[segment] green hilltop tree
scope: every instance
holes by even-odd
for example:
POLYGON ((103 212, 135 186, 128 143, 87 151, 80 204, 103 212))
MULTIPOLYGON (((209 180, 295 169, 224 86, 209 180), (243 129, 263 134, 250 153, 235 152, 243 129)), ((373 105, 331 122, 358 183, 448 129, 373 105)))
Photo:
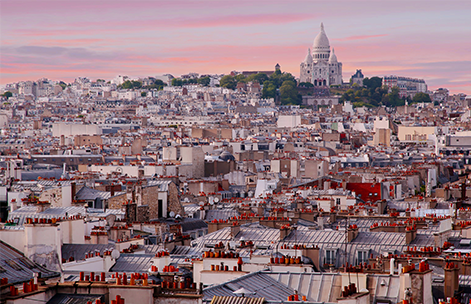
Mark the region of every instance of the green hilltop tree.
POLYGON ((204 76, 206 77, 202 77, 198 78, 197 83, 203 86, 208 87, 210 84, 210 77, 208 76, 204 76))
POLYGON ((9 91, 7 91, 3 93, 2 96, 6 97, 7 99, 13 96, 13 93, 9 91))
POLYGON ((429 94, 424 93, 422 92, 418 92, 420 93, 416 93, 412 100, 415 103, 421 103, 423 102, 428 103, 432 102, 432 101, 429 94))
POLYGON ((281 104, 287 105, 290 104, 297 105, 295 104, 300 104, 300 95, 299 95, 296 87, 296 83, 290 80, 285 80, 279 89, 280 93, 280 98, 281 104))
POLYGON ((262 98, 275 98, 276 96, 276 89, 277 89, 274 83, 268 80, 263 83, 262 96, 262 98))
POLYGON ((236 80, 233 76, 229 75, 224 75, 220 80, 220 86, 223 87, 234 90, 236 88, 237 84, 236 80))
POLYGON ((173 78, 171 84, 173 86, 182 86, 183 84, 183 83, 182 79, 178 78, 173 78))
POLYGON ((264 73, 256 73, 258 74, 253 74, 247 77, 247 82, 256 81, 258 81, 258 83, 262 84, 266 81, 269 80, 268 76, 264 73))

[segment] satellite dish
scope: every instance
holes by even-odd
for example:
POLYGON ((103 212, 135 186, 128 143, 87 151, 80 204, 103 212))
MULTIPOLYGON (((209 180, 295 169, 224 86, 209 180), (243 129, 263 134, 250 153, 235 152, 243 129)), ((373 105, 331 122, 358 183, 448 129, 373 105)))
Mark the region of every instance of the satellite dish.
POLYGON ((116 170, 116 172, 121 172, 124 170, 120 167, 117 167, 116 170))
POLYGON ((214 200, 215 203, 218 203, 219 201, 219 197, 215 197, 214 200))
POLYGON ((118 250, 114 249, 111 253, 112 258, 117 259, 120 257, 120 252, 118 250))
POLYGON ((171 211, 169 215, 170 215, 171 218, 174 218, 175 216, 175 212, 173 211, 171 211))
POLYGON ((111 214, 107 216, 106 217, 107 225, 110 227, 114 226, 115 221, 116 219, 116 215, 112 214, 111 214))
POLYGON ((230 248, 235 248, 236 246, 236 242, 234 241, 230 241, 229 244, 230 248))

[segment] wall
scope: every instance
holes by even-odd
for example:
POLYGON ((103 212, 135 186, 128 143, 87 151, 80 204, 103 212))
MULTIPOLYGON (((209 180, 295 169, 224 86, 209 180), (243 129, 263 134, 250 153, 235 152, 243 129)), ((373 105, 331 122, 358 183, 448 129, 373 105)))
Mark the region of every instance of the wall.
POLYGON ((66 136, 81 135, 85 134, 86 135, 102 134, 102 128, 97 125, 76 124, 62 123, 54 123, 52 129, 54 138, 55 137, 59 137, 62 135, 66 136))
POLYGON ((76 220, 71 220, 63 221, 59 222, 60 229, 62 238, 62 244, 85 244, 85 228, 83 219, 76 220))
POLYGON ((425 141, 428 139, 428 135, 434 134, 438 133, 436 131, 436 127, 424 127, 402 126, 398 126, 398 140, 401 141, 425 141))
POLYGON ((102 145, 103 143, 102 139, 100 135, 76 135, 74 138, 74 144, 75 146, 92 145, 102 145))
POLYGON ((51 270, 59 271, 61 267, 61 236, 58 224, 25 224, 25 233, 26 237, 25 244, 25 256, 51 270))
POLYGON ((6 229, 8 230, 0 230, 0 239, 5 242, 11 246, 24 253, 26 248, 25 249, 26 242, 25 233, 24 229, 18 230, 12 230, 6 229))
POLYGON ((278 116, 277 127, 283 127, 292 128, 297 126, 301 124, 301 116, 299 115, 281 115, 279 117, 278 116))

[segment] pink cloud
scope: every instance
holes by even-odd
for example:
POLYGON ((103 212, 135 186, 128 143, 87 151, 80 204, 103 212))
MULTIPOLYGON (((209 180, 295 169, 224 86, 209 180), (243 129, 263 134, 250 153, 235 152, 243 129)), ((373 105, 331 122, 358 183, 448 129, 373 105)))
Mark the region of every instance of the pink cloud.
POLYGON ((332 39, 332 41, 349 41, 362 40, 374 38, 385 37, 389 35, 387 34, 382 34, 378 35, 367 35, 353 36, 342 38, 332 39))

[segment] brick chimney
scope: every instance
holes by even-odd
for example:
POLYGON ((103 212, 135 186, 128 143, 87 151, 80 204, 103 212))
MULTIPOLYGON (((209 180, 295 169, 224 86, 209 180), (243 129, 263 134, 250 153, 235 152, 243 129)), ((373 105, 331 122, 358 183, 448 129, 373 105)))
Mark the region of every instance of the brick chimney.
POLYGON ((351 242, 358 236, 359 232, 358 227, 356 225, 352 225, 348 228, 347 233, 347 238, 348 242, 351 242))
POLYGON ((320 260, 319 247, 315 246, 312 247, 314 248, 303 248, 302 251, 302 255, 311 259, 314 264, 316 271, 320 271, 320 260))
POLYGON ((406 244, 410 244, 413 240, 415 240, 417 232, 417 229, 412 227, 407 227, 406 230, 406 244))
POLYGON ((455 292, 459 290, 459 270, 458 265, 452 262, 448 263, 447 261, 445 268, 444 269, 445 273, 444 286, 444 293, 446 298, 450 297, 451 298, 455 297, 454 296, 455 292))
POLYGON ((291 232, 291 229, 287 226, 281 226, 280 231, 279 229, 280 233, 280 241, 284 240, 291 232))
POLYGON ((234 223, 231 227, 231 237, 236 237, 236 236, 240 231, 240 224, 238 223, 234 223))

